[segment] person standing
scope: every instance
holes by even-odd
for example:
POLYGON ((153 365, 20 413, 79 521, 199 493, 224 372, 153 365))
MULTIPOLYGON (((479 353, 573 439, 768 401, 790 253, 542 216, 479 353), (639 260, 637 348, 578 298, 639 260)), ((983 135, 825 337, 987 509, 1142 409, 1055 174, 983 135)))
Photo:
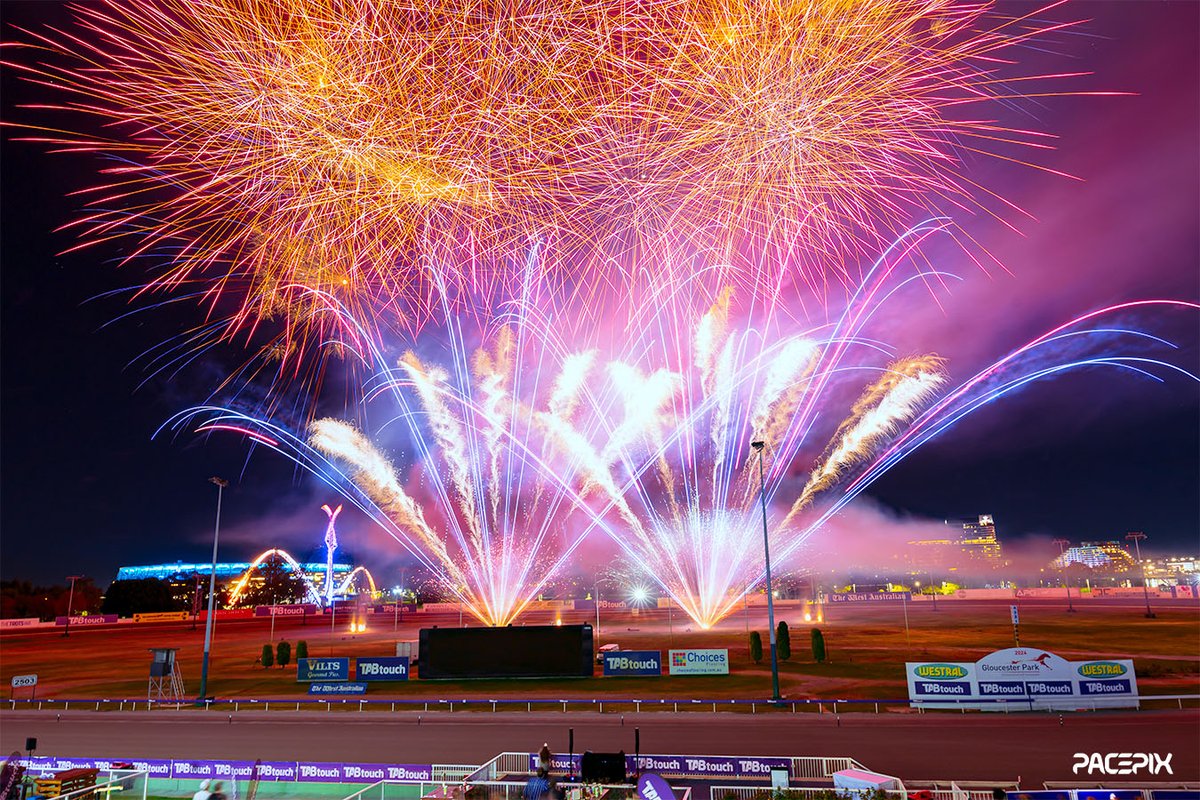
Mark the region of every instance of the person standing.
POLYGON ((552 754, 548 746, 548 743, 544 743, 538 755, 538 767, 539 771, 545 771, 548 775, 551 769, 552 754))

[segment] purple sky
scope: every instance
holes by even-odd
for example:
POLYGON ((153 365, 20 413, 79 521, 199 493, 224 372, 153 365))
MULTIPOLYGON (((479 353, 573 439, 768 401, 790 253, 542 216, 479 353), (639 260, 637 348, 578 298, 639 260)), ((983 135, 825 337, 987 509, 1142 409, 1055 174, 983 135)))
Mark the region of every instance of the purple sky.
MULTIPOLYGON (((203 399, 203 391, 157 381, 135 392, 143 374, 126 364, 141 350, 179 329, 183 322, 156 316, 97 330, 125 309, 118 301, 81 302, 132 281, 103 262, 113 254, 57 255, 72 239, 51 231, 73 217, 74 203, 63 195, 93 181, 93 161, 50 154, 4 136, 2 466, 4 470, 0 575, 48 580, 85 572, 106 585, 120 564, 206 557, 215 498, 206 477, 218 473, 236 481, 226 495, 227 558, 246 557, 271 545, 290 546, 302 561, 317 547, 325 525, 319 505, 337 498, 277 459, 257 456, 246 465, 244 448, 230 440, 149 442, 150 433, 172 412, 203 399)), ((960 378, 1068 317, 1117 301, 1154 297, 1200 300, 1200 3, 1180 2, 1079 2, 1063 13, 1092 20, 1052 46, 1058 55, 1036 55, 1042 68, 1095 73, 1063 85, 1068 89, 1129 92, 1131 96, 1059 98, 1021 104, 1008 120, 1060 135, 1059 148, 1039 161, 1080 181, 990 162, 970 163, 974 175, 1032 215, 1008 217, 1019 233, 981 217, 960 222, 1010 270, 985 277, 963 259, 945 266, 967 277, 938 308, 933 303, 890 321, 900 349, 938 351, 960 378)), ((879 482, 870 494, 900 514, 936 518, 993 513, 1002 536, 1059 535, 1075 540, 1113 537, 1145 529, 1149 548, 1197 551, 1200 472, 1197 388, 1182 379, 1164 385, 1090 373, 1031 389, 953 430, 879 482)), ((1132 320, 1183 345, 1178 363, 1197 369, 1196 315, 1132 320)), ((389 554, 364 520, 345 513, 341 536, 345 550, 386 561, 389 554)), ((6 2, 0 9, 5 24, 62 23, 63 10, 55 4, 6 2)), ((3 120, 29 120, 29 113, 12 108, 40 96, 5 72, 3 120)), ((214 375, 237 364, 234 353, 204 367, 214 375)), ((1027 14, 1031 4, 1013 3, 1000 7, 1027 14)))

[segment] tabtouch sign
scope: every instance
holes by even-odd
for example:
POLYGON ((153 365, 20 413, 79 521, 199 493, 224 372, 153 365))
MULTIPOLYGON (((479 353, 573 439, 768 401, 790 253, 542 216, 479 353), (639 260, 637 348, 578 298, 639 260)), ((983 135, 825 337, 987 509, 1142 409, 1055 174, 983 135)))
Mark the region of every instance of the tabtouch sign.
POLYGON ((988 710, 1117 707, 1136 707, 1139 701, 1132 661, 1114 660, 1070 662, 1048 651, 1025 647, 996 651, 975 662, 942 662, 906 663, 910 701, 914 707, 961 707, 988 710))
POLYGON ((409 657, 359 657, 356 661, 356 681, 404 681, 409 679, 409 657))

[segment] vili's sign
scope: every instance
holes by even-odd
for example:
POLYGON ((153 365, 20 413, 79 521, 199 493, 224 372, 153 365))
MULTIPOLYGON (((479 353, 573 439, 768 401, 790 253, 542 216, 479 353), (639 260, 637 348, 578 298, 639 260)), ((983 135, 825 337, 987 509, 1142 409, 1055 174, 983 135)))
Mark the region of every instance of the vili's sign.
POLYGON ((330 657, 328 658, 302 658, 297 660, 297 682, 325 681, 349 681, 349 657, 330 657))

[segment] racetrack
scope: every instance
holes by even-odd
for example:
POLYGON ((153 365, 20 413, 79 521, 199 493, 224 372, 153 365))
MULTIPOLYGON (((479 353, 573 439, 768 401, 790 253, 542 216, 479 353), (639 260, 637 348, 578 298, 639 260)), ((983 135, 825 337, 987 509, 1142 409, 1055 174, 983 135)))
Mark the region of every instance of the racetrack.
POLYGON ((853 757, 869 768, 908 779, 1019 781, 1032 789, 1049 780, 1103 780, 1072 772, 1075 752, 1172 752, 1173 775, 1136 776, 1151 780, 1200 781, 1200 710, 1180 711, 1105 712, 1054 714, 808 714, 759 716, 723 714, 462 713, 244 712, 233 714, 198 710, 121 713, 7 711, 0 713, 0 746, 7 752, 22 749, 26 735, 39 738, 39 754, 80 757, 139 758, 218 758, 411 763, 482 763, 501 751, 534 751, 546 740, 554 751, 567 751, 568 728, 574 728, 576 750, 634 750, 634 728, 640 728, 642 753, 680 755, 820 755, 853 757))

